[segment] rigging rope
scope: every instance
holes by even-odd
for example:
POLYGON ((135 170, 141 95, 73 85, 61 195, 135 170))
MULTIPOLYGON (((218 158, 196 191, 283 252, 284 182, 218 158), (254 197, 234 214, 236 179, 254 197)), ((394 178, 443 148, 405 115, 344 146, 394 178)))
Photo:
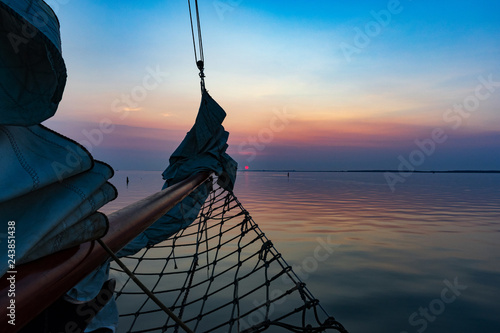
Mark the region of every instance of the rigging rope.
POLYGON ((204 54, 203 47, 201 26, 199 13, 198 0, 195 0, 195 5, 196 23, 197 29, 198 49, 197 51, 195 32, 195 28, 193 22, 192 8, 190 0, 188 0, 189 13, 190 17, 191 28, 195 60, 197 67, 200 71, 199 75, 201 80, 201 84, 202 94, 205 90, 205 84, 204 80, 205 76, 204 71, 204 54), (199 59, 198 56, 198 51, 199 53, 199 59))
POLYGON ((181 320, 195 332, 261 332, 268 329, 292 332, 325 332, 331 330, 347 332, 342 325, 326 312, 255 222, 231 191, 214 186, 194 223, 159 244, 146 248, 133 256, 121 258, 124 265, 133 272, 134 277, 140 279, 151 293, 146 293, 132 282, 134 278, 125 274, 125 270, 112 263, 113 277, 117 280, 116 299, 120 315, 120 320, 117 332, 178 332, 181 320), (169 309, 175 316, 160 316, 163 308, 169 309))
POLYGON ((123 271, 135 282, 137 286, 139 286, 148 297, 152 300, 171 318, 181 327, 183 328, 186 333, 193 333, 193 331, 183 323, 181 319, 179 318, 158 299, 125 265, 101 239, 96 240, 123 271))

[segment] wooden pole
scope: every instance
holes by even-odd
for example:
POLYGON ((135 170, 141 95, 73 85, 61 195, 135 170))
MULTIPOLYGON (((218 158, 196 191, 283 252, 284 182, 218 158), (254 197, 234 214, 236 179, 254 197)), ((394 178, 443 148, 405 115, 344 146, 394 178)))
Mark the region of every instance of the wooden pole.
MULTIPOLYGON (((1 278, 0 285, 0 332, 16 332, 43 311, 85 277, 108 259, 109 255, 97 242, 92 241, 51 255, 29 263, 16 267, 17 273, 15 277, 15 326, 7 324, 10 298, 8 296, 10 285, 6 274, 1 278)), ((210 177, 211 172, 200 172, 181 182, 115 212, 108 216, 110 227, 108 232, 101 240, 115 253, 117 252, 187 196, 210 177)))

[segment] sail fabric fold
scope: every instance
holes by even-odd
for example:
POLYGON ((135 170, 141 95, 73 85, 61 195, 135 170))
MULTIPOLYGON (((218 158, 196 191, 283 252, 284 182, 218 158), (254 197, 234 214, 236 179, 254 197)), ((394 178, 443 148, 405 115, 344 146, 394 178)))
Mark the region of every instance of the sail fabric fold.
POLYGON ((17 126, 0 126, 0 168, 2 172, 0 176, 0 203, 29 193, 51 184, 89 170, 93 167, 93 158, 83 146, 41 125, 27 127, 17 126))
POLYGON ((38 124, 54 115, 61 100, 67 77, 66 67, 61 54, 61 43, 58 19, 50 7, 42 0, 0 0, 0 124, 7 125, 29 126, 38 124))
MULTIPOLYGON (((7 221, 14 221, 16 225, 16 262, 23 263, 35 257, 39 258, 70 246, 103 236, 107 229, 107 225, 93 227, 94 233, 77 233, 78 228, 81 228, 81 223, 105 204, 117 197, 116 189, 106 181, 113 176, 113 170, 107 165, 101 162, 95 162, 93 168, 87 171, 66 179, 60 182, 56 182, 35 191, 7 201, 0 202, 0 216, 7 221), (65 246, 54 244, 48 247, 49 251, 45 253, 41 252, 42 248, 47 248, 44 243, 62 233, 65 246), (78 226, 76 230, 72 228, 78 226)), ((0 268, 0 276, 7 271, 7 255, 5 251, 0 268)))
MULTIPOLYGON (((87 276, 68 292, 65 296, 76 301, 83 302, 87 302, 95 298, 104 284, 109 279, 110 267, 110 261, 108 260, 103 264, 87 276)), ((118 309, 114 298, 113 296, 95 316, 86 328, 84 332, 91 332, 108 329, 114 332, 118 324, 119 316, 118 309)))
MULTIPOLYGON (((185 179, 198 172, 205 171, 212 171, 219 176, 218 183, 224 188, 233 189, 236 177, 237 164, 226 152, 229 133, 223 129, 222 123, 227 114, 214 99, 205 91, 202 96, 201 104, 194 125, 174 152, 169 159, 169 165, 162 175, 165 182, 163 189, 185 179)), ((127 256, 135 253, 147 246, 151 246, 163 241, 180 230, 190 225, 198 215, 199 210, 205 201, 210 191, 207 184, 203 184, 196 189, 188 196, 120 251, 117 256, 127 256)))
MULTIPOLYGON (((106 164, 95 161, 89 152, 78 143, 40 124, 54 115, 62 98, 67 76, 65 63, 62 57, 59 21, 50 7, 42 0, 0 0, 0 171, 0 219, 16 223, 16 264, 22 264, 84 242, 102 237, 108 230, 107 216, 96 211, 117 196, 116 190, 108 181, 113 175, 113 170, 106 164)), ((0 255, 0 277, 7 271, 7 250, 0 255)), ((7 234, 0 232, 0 245, 7 243, 7 234)))
POLYGON ((168 168, 161 174, 169 186, 179 181, 184 179, 197 172, 202 171, 212 171, 222 178, 218 181, 222 187, 229 190, 233 189, 236 176, 237 164, 226 152, 229 133, 223 129, 222 123, 226 116, 226 112, 222 108, 205 90, 202 96, 201 105, 195 123, 179 146, 170 157, 168 168))
POLYGON ((47 234, 36 246, 25 255, 19 263, 29 262, 43 257, 49 254, 57 252, 61 250, 73 247, 83 243, 101 238, 106 234, 109 228, 108 218, 100 212, 97 212, 86 218, 75 223, 68 223, 65 221, 61 223, 47 234))

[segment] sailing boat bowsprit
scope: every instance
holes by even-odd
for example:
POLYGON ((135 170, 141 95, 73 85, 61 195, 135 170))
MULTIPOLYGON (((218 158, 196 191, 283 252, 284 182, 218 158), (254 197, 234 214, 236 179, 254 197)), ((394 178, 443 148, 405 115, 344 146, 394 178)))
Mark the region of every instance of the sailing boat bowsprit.
MULTIPOLYGON (((202 96, 199 111, 194 125, 170 159, 163 176, 165 182, 162 191, 106 216, 97 210, 117 196, 116 189, 108 182, 114 171, 105 163, 96 161, 83 146, 39 124, 54 114, 61 99, 66 79, 66 70, 62 56, 57 18, 43 0, 0 0, 0 132, 0 186, 0 218, 16 222, 19 236, 16 251, 18 278, 16 290, 17 326, 1 323, 3 332, 49 332, 70 330, 94 332, 260 332, 264 330, 298 332, 346 331, 341 324, 328 314, 265 235, 233 193, 237 164, 226 152, 229 133, 221 125, 227 113, 208 93, 205 84, 203 48, 198 4, 195 0, 198 50, 189 0, 195 61, 200 72, 202 96), (32 31, 31 39, 22 39, 26 31, 32 31)), ((10 300, 7 292, 9 285, 4 276, 0 282, 0 315, 4 316, 10 300)), ((9 270, 2 256, 1 275, 9 270)), ((2 234, 0 244, 7 241, 2 234)))

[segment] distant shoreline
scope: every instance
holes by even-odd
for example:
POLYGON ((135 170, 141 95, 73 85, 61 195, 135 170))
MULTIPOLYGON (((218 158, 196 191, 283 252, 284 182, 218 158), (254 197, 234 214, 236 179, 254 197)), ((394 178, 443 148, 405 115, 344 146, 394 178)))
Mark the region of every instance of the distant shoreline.
POLYGON ((262 169, 264 170, 238 170, 238 172, 284 172, 288 173, 299 172, 314 173, 312 172, 321 173, 384 173, 388 172, 393 173, 485 173, 489 174, 494 173, 500 173, 500 170, 449 170, 443 171, 421 170, 410 171, 402 170, 404 171, 396 170, 322 170, 268 170, 262 169))

